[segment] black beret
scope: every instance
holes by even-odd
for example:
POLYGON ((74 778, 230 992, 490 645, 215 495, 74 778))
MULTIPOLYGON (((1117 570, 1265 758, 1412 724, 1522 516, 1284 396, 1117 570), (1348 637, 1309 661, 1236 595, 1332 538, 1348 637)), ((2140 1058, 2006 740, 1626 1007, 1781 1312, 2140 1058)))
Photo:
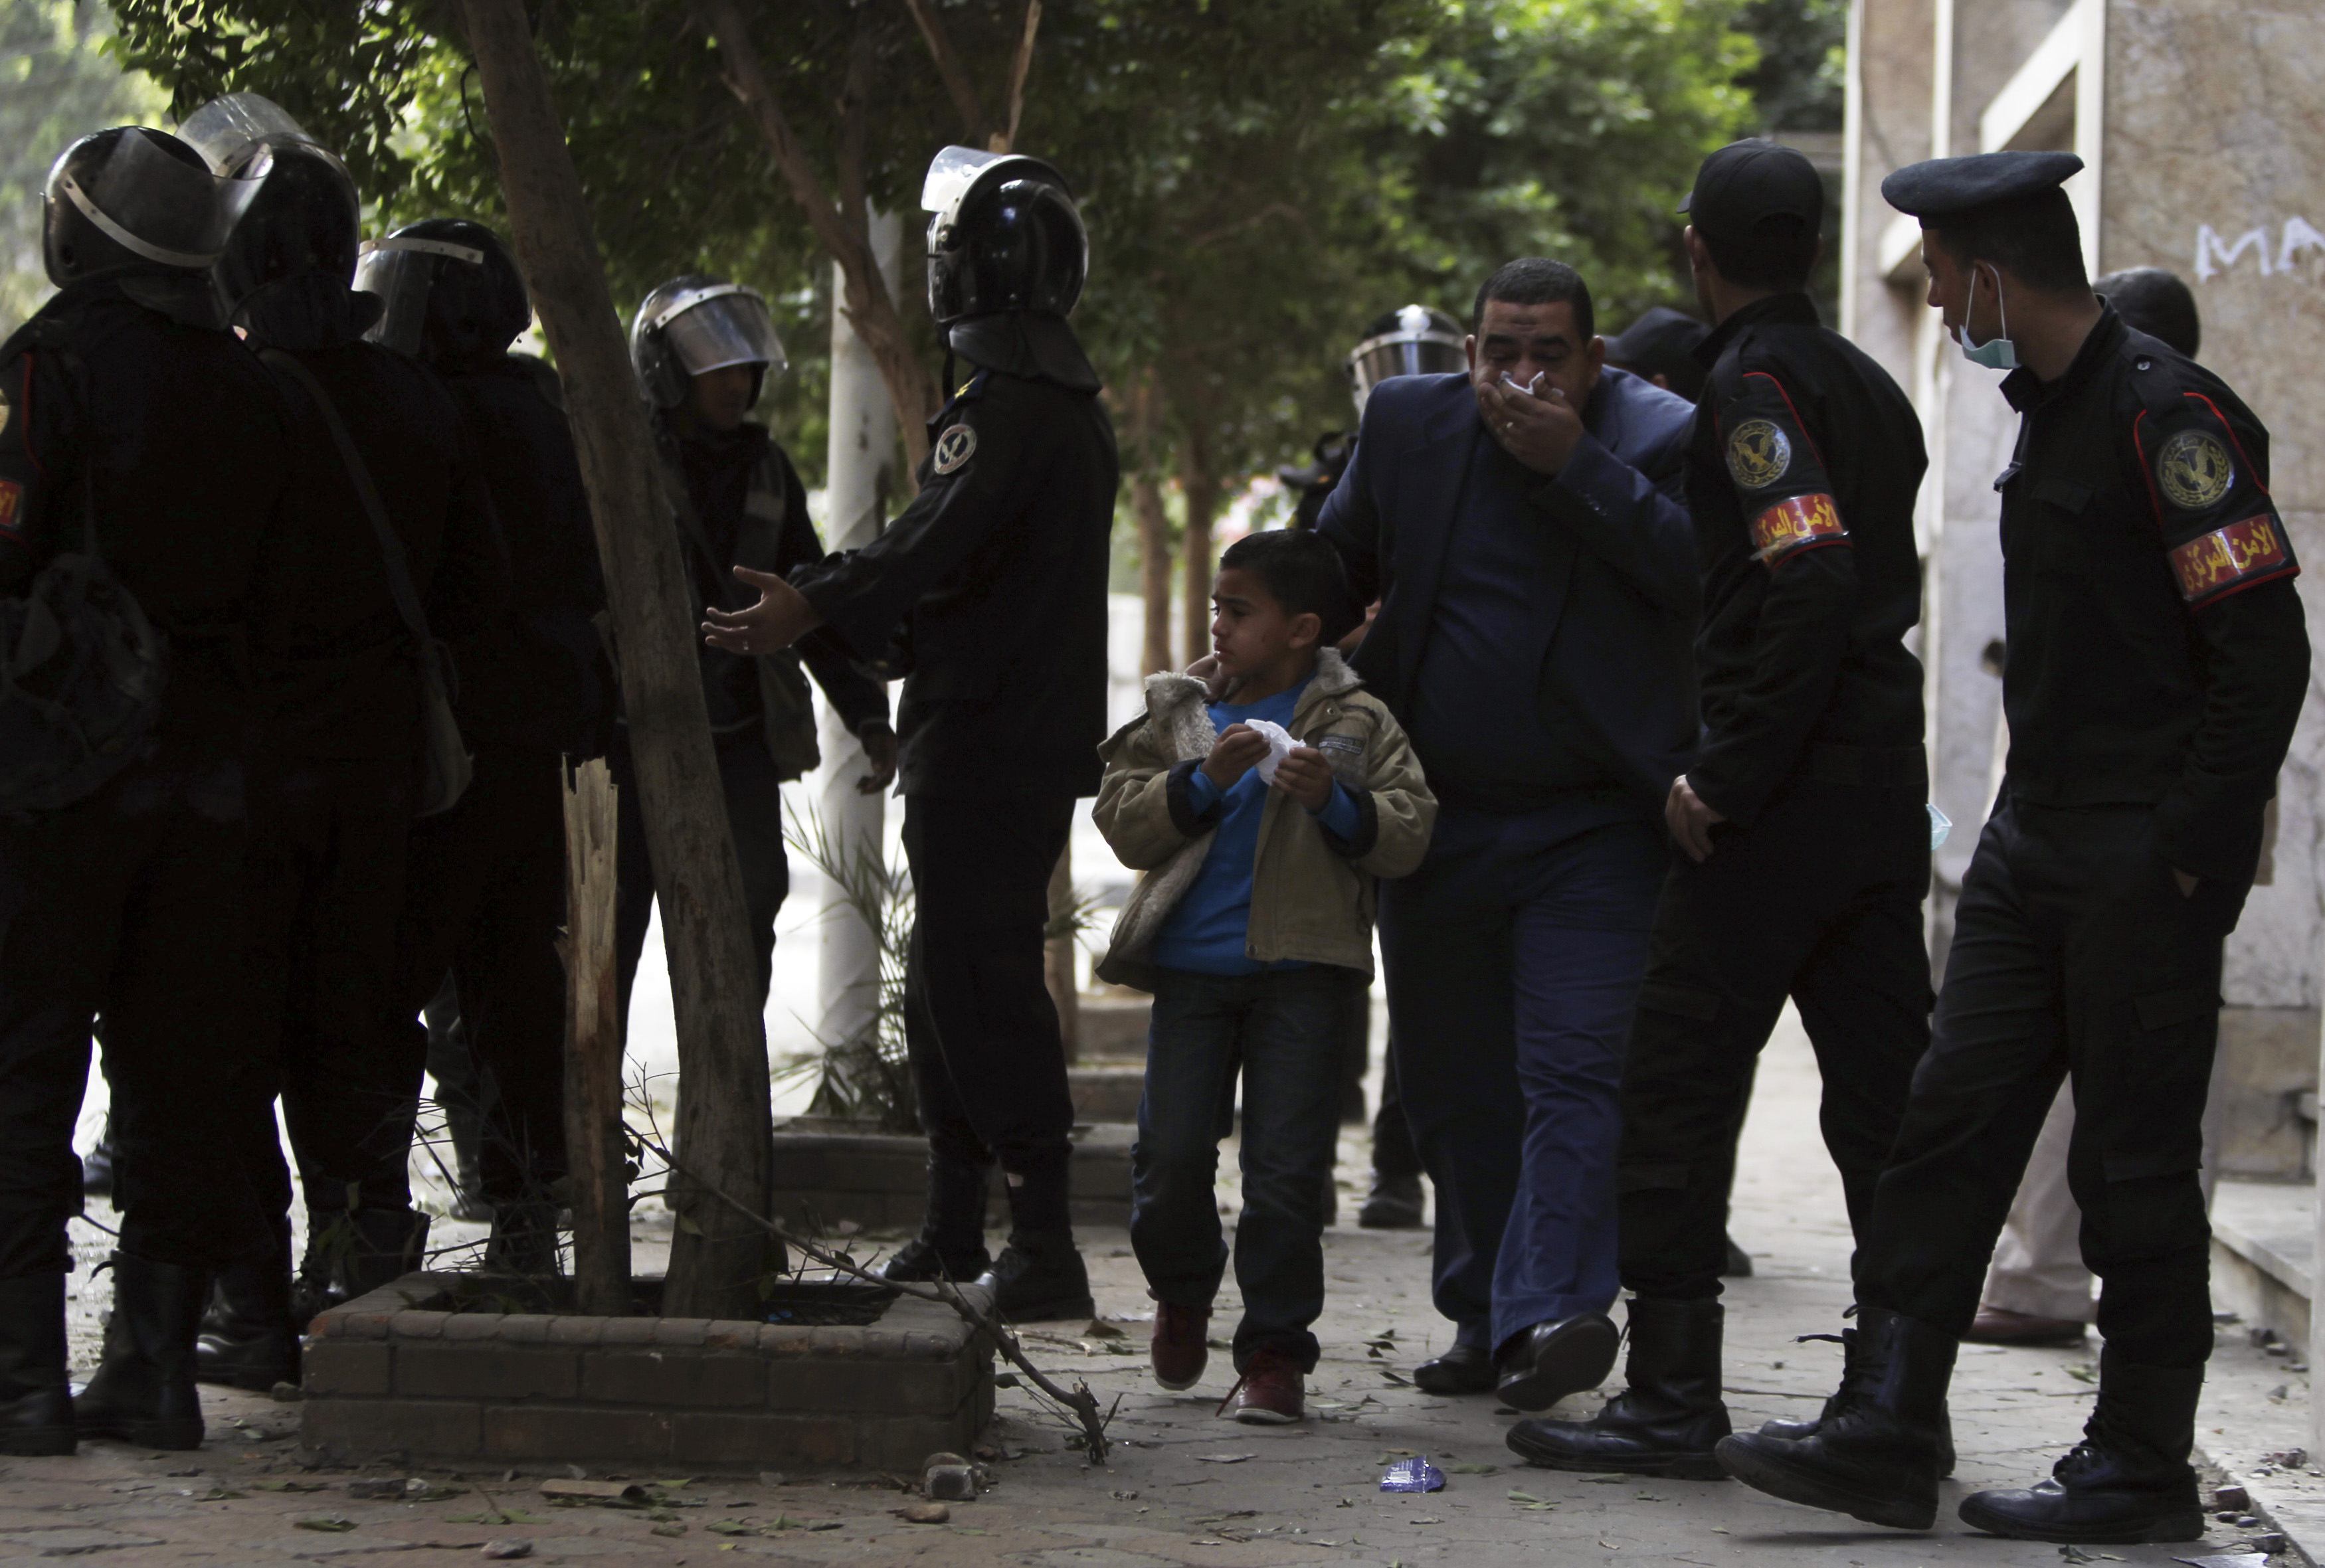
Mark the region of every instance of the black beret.
POLYGON ((2085 166, 2076 154, 2057 152, 2005 151, 1925 161, 1897 169, 1882 181, 1881 195, 1894 209, 1938 224, 1986 206, 2042 194, 2056 188, 2085 166))
POLYGON ((1648 309, 1621 333, 1607 339, 1607 361, 1625 368, 1643 369, 1648 374, 1663 372, 1673 363, 1685 360, 1709 331, 1699 319, 1671 308, 1659 306, 1648 309))

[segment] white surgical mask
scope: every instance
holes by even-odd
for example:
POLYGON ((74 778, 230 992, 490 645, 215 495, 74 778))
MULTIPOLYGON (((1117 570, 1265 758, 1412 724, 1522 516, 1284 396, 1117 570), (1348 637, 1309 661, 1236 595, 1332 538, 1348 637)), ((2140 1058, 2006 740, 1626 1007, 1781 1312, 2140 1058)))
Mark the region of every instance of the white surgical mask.
POLYGON ((1969 323, 1974 309, 1978 268, 1973 266, 1968 301, 1958 340, 1964 357, 1971 363, 1987 368, 2005 371, 2015 369, 2020 363, 2007 328, 2006 304, 2002 289, 1999 273, 1996 272, 1997 309, 2001 321, 2001 333, 1982 345, 1971 342, 1969 323))

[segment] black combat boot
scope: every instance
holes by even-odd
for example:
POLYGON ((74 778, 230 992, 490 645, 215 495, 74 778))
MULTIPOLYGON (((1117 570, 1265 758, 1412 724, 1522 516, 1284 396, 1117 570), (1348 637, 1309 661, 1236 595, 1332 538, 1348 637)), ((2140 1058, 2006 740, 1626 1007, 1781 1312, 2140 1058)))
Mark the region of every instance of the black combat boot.
POLYGON ((1855 1358, 1815 1431, 1799 1439, 1756 1433, 1730 1435, 1716 1444, 1717 1458, 1728 1474, 1767 1494, 1894 1528, 1927 1530, 1935 1520, 1940 1444, 1946 1427, 1946 1391, 1959 1346, 1953 1335, 1882 1308, 1861 1311, 1855 1358))
POLYGON ((1033 1158, 1008 1188, 1014 1226, 1007 1244, 990 1268, 977 1277, 977 1284, 993 1292, 996 1310, 1009 1321, 1042 1321, 1093 1316, 1095 1310, 1085 1266, 1072 1236, 1070 1221, 1069 1187, 1070 1149, 1062 1148, 1033 1158))
POLYGON ((2102 1350, 2099 1396, 2081 1442, 2054 1466, 2052 1479, 2030 1489, 1979 1491, 1964 1499, 1958 1512, 1974 1529, 2005 1537, 2066 1544, 2127 1544, 2197 1541, 2206 1525, 2191 1463, 2194 1416, 2204 1375, 2203 1368, 2172 1369, 2132 1365, 2116 1358, 2111 1348, 2102 1350))
POLYGON ((117 1252, 113 1257, 115 1299, 98 1369, 73 1397, 73 1416, 79 1437, 111 1437, 154 1449, 191 1450, 201 1445, 204 1426, 196 1379, 196 1343, 210 1282, 208 1273, 117 1252))
MULTIPOLYGON (((1838 1392, 1828 1397, 1819 1416, 1803 1420, 1770 1420, 1758 1429, 1763 1435, 1796 1440, 1813 1434, 1836 1407, 1842 1395, 1838 1392)), ((1839 1335, 1817 1334, 1799 1336, 1796 1343, 1820 1341, 1840 1343, 1844 1356, 1843 1388, 1847 1386, 1849 1371, 1857 1363, 1858 1338, 1855 1329, 1845 1329, 1839 1335)), ((1955 1471, 1957 1457, 1951 1432, 1949 1409, 1943 1420, 1938 1454, 1940 1479, 1950 1478, 1955 1471)))
POLYGON ((60 1273, 23 1276, 0 1281, 0 1453, 28 1456, 72 1454, 77 1444, 74 1415, 66 1373, 65 1277, 60 1273))
POLYGON ((922 1233, 872 1271, 883 1278, 901 1283, 928 1282, 945 1277, 962 1282, 975 1280, 992 1265, 983 1239, 987 1195, 987 1167, 931 1152, 928 1164, 928 1199, 922 1233))
POLYGON ((310 1200, 308 1248, 293 1287, 293 1322, 302 1332, 314 1316, 387 1285, 423 1266, 430 1217, 403 1207, 363 1207, 342 1209, 317 1206, 310 1200))
POLYGON ((1726 1479, 1712 1450, 1732 1429, 1721 1395, 1723 1305, 1717 1298, 1681 1301, 1634 1298, 1628 1305, 1627 1387, 1587 1422, 1520 1421, 1508 1432, 1507 1445, 1533 1465, 1560 1470, 1713 1480, 1726 1479))
POLYGON ((202 1319, 196 1351, 196 1376, 199 1381, 264 1391, 281 1382, 299 1381, 301 1333, 292 1322, 288 1220, 264 1254, 231 1264, 218 1271, 210 1307, 202 1319))

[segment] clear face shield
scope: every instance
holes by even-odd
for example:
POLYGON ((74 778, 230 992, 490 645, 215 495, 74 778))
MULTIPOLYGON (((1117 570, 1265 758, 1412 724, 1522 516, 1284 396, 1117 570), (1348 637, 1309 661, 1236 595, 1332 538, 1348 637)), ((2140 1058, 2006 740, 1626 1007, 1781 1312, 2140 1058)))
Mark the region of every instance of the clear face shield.
POLYGON ((644 325, 646 331, 660 331, 676 364, 690 376, 736 364, 766 365, 770 377, 782 375, 788 362, 762 295, 738 284, 722 283, 682 291, 661 307, 644 325))
POLYGON ((271 100, 254 93, 234 93, 212 100, 192 112, 178 129, 179 138, 192 146, 218 175, 230 177, 243 174, 267 146, 300 145, 310 148, 338 161, 290 115, 271 100))
POLYGON ((449 242, 407 235, 366 242, 358 263, 353 289, 377 296, 384 304, 382 318, 366 336, 372 341, 411 357, 419 357, 423 344, 430 295, 440 267, 450 263, 482 266, 486 259, 482 251, 449 242))
POLYGON ((215 263, 228 236, 263 183, 260 179, 221 179, 181 161, 134 127, 116 140, 90 188, 85 189, 69 175, 58 177, 57 190, 97 230, 132 254, 169 267, 200 271, 215 263))
POLYGON ((1349 356, 1348 372, 1353 396, 1359 415, 1374 385, 1395 376, 1463 372, 1468 367, 1462 340, 1429 327, 1420 329, 1404 329, 1372 337, 1358 345, 1349 356))

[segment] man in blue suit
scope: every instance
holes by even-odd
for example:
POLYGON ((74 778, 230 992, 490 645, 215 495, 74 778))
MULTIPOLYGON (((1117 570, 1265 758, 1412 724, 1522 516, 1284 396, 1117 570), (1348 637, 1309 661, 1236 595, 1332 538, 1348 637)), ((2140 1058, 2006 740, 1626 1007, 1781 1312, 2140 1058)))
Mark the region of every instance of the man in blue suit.
POLYGON ((1672 779, 1684 770, 1698 727, 1692 643, 1700 604, 1694 528, 1680 497, 1693 409, 1683 400, 1605 364, 1587 285, 1569 265, 1533 257, 1506 263, 1478 290, 1467 346, 1469 374, 1401 376, 1372 391, 1350 467, 1323 511, 1320 530, 1341 551, 1360 599, 1383 601, 1356 665, 1411 733, 1442 810, 1422 870, 1383 889, 1380 918, 1398 1070, 1412 1127, 1437 1194, 1434 1302, 1459 1327, 1451 1349, 1415 1370, 1418 1385, 1437 1393, 1496 1391, 1518 1408, 1541 1409, 1605 1378, 1618 1343, 1607 1310, 1617 1293, 1615 1185, 1620 1069, 1668 851, 1661 810, 1672 779))

